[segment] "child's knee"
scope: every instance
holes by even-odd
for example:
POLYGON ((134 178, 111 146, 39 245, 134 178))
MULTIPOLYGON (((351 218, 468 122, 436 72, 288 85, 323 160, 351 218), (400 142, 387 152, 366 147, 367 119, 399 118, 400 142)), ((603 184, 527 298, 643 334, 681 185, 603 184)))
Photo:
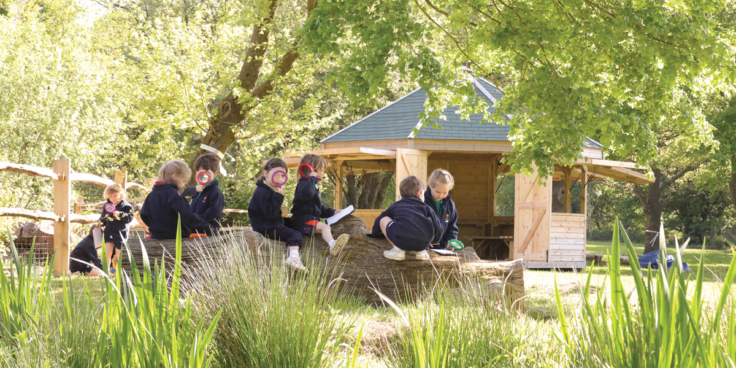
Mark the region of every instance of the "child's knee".
POLYGON ((323 233, 331 233, 331 229, 330 225, 321 222, 315 227, 323 233))

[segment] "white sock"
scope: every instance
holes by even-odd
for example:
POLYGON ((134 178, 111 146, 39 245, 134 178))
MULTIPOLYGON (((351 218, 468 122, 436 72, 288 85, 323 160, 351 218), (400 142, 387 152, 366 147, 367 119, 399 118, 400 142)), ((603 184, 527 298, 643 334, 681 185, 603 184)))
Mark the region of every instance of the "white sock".
POLYGON ((293 250, 290 250, 289 253, 289 257, 292 258, 299 258, 299 250, 297 249, 293 250))
POLYGON ((334 247, 334 245, 336 242, 336 241, 334 238, 333 240, 329 242, 329 245, 330 249, 334 247))

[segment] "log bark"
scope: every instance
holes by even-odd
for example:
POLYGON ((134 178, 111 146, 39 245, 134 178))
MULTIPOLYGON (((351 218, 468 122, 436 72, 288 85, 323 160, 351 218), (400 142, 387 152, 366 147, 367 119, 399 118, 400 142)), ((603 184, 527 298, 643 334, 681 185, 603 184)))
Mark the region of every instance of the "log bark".
MULTIPOLYGON (((372 303, 381 304, 381 299, 373 290, 377 290, 393 300, 404 300, 412 297, 425 288, 432 288, 438 280, 443 287, 458 287, 463 280, 471 280, 485 287, 481 290, 505 296, 505 301, 511 304, 524 296, 523 263, 519 260, 507 262, 482 261, 471 247, 458 252, 458 256, 441 256, 430 251, 430 261, 415 260, 415 252, 408 252, 406 261, 394 261, 383 257, 383 251, 392 248, 387 239, 367 237, 364 220, 350 215, 332 227, 333 235, 350 234, 350 240, 338 257, 329 256, 328 246, 319 235, 313 238, 305 238, 302 256, 306 264, 312 264, 316 267, 326 266, 334 261, 344 265, 341 277, 346 283, 344 290, 348 290, 372 303), (320 262, 310 262, 310 257, 320 262)), ((285 247, 282 243, 265 239, 262 235, 247 229, 241 238, 227 237, 228 246, 245 246, 252 253, 267 262, 271 254, 281 255, 285 247), (235 241, 243 244, 230 244, 235 241), (275 248, 274 253, 268 250, 275 248)), ((210 257, 215 258, 222 254, 221 243, 215 238, 202 238, 194 240, 188 239, 183 241, 182 261, 188 267, 197 267, 197 262, 210 257), (204 248, 207 254, 201 253, 204 248)), ((142 241, 150 258, 161 259, 162 255, 167 254, 166 258, 170 265, 175 253, 175 240, 162 241, 146 239, 142 241)), ((137 259, 136 263, 140 265, 140 240, 130 241, 131 255, 137 259)), ((123 254, 123 268, 131 272, 125 248, 123 254)), ((516 302, 513 307, 522 308, 524 303, 516 302)), ((316 268, 308 272, 319 272, 316 268)))

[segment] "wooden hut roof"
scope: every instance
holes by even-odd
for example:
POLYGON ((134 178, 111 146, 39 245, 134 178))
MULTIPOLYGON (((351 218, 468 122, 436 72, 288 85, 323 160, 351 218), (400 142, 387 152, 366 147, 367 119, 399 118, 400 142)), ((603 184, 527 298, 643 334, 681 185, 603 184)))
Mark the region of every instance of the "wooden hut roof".
MULTIPOLYGON (((442 113, 447 120, 435 120, 443 129, 428 127, 419 130, 418 134, 414 135, 414 129, 420 121, 419 115, 425 111, 426 92, 419 88, 339 131, 322 140, 321 143, 403 139, 463 140, 476 141, 508 141, 509 128, 507 124, 509 116, 504 117, 503 125, 493 122, 481 123, 483 114, 471 114, 468 120, 462 119, 457 106, 447 106, 442 113)), ((488 114, 496 113, 495 103, 503 98, 503 91, 492 83, 482 78, 476 78, 474 88, 477 96, 484 100, 488 106, 488 114)), ((588 138, 584 143, 584 147, 601 149, 603 145, 588 138)))

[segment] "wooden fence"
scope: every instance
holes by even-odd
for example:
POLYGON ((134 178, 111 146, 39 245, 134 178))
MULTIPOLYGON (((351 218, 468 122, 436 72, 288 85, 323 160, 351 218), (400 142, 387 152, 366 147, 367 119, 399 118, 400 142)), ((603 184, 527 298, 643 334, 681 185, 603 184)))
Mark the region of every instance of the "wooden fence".
POLYGON ((81 215, 81 203, 77 202, 78 207, 73 214, 70 207, 71 191, 71 182, 88 182, 105 187, 116 182, 124 186, 126 190, 134 188, 146 191, 151 190, 144 186, 136 183, 127 183, 126 178, 126 172, 122 171, 116 173, 115 180, 106 179, 92 174, 76 173, 71 173, 71 159, 58 159, 53 162, 52 168, 42 168, 28 165, 0 162, 0 172, 3 171, 48 178, 53 181, 53 212, 42 211, 17 208, 0 208, 0 216, 22 217, 37 220, 49 220, 54 222, 54 251, 55 255, 53 269, 55 276, 63 275, 68 272, 70 231, 70 223, 90 224, 98 221, 100 215, 81 215))

